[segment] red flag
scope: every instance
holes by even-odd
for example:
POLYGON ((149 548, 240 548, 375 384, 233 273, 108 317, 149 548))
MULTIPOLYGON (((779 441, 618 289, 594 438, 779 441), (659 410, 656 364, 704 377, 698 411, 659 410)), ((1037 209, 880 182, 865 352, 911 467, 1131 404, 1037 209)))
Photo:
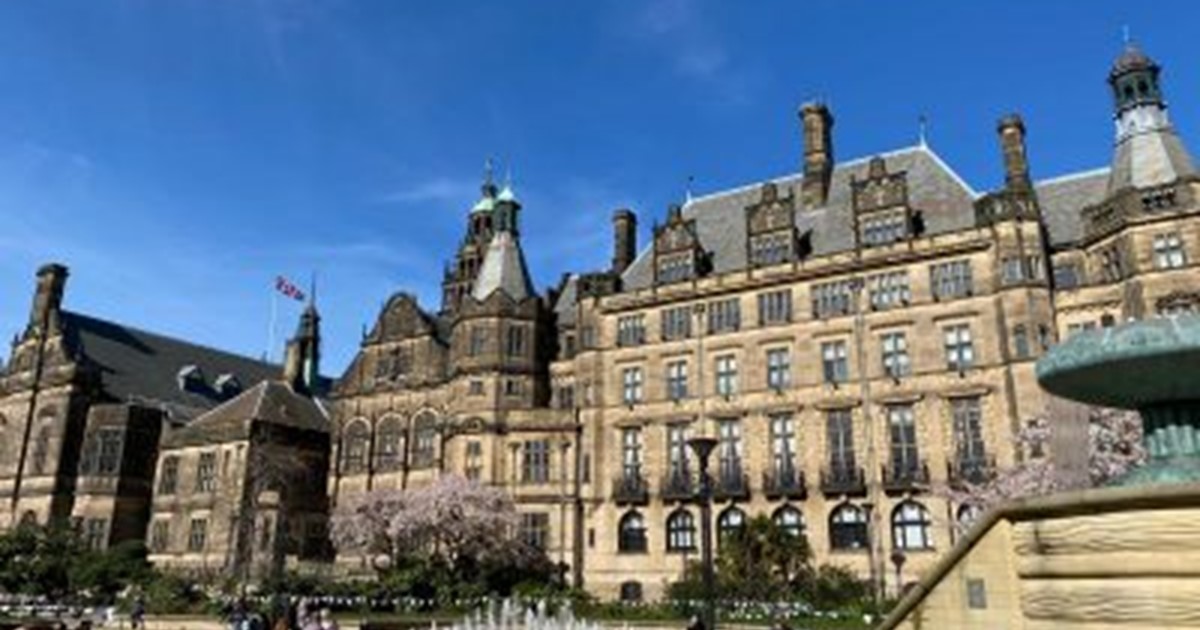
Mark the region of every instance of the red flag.
POLYGON ((299 301, 304 301, 305 297, 304 292, 281 275, 276 277, 276 289, 285 295, 299 301))

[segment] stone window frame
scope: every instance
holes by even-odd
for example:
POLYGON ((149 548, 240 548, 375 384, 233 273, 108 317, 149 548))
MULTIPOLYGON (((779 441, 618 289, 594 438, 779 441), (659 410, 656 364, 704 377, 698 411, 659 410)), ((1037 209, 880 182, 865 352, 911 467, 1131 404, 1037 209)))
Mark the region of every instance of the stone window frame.
POLYGON ((196 467, 195 489, 195 493, 212 493, 216 491, 217 485, 217 451, 207 451, 199 454, 196 467))
POLYGON ((795 415, 790 412, 776 412, 768 415, 768 438, 770 442, 770 450, 771 458, 770 469, 775 475, 789 477, 797 471, 797 462, 799 451, 795 415))
POLYGON ((710 301, 706 306, 707 318, 707 334, 718 334, 730 332, 737 332, 741 327, 741 302, 739 297, 710 301))
POLYGON ((666 520, 666 551, 670 553, 687 553, 696 551, 696 519, 690 510, 683 508, 677 508, 669 514, 666 520))
POLYGON ((783 390, 791 386, 792 374, 791 348, 787 346, 780 346, 765 349, 766 369, 766 385, 768 389, 779 391, 783 390))
POLYGON ((944 325, 942 328, 943 346, 947 370, 961 372, 974 367, 976 358, 971 325, 967 322, 958 322, 944 325))
POLYGON ((868 302, 873 310, 884 310, 908 305, 911 301, 910 275, 907 269, 871 275, 867 277, 866 282, 868 289, 868 302))
POLYGON ((820 347, 822 364, 823 382, 827 384, 843 384, 849 382, 849 355, 848 342, 843 339, 822 342, 820 347))
POLYGON ((888 464, 892 469, 893 475, 918 471, 921 466, 921 454, 920 441, 917 429, 917 414, 913 404, 890 404, 885 406, 885 419, 887 426, 888 446, 888 464))
POLYGON ((1178 231, 1158 233, 1153 236, 1152 244, 1154 256, 1154 269, 1159 270, 1167 270, 1183 268, 1187 265, 1186 243, 1178 231))
POLYGON ((545 512, 521 512, 518 529, 520 539, 527 545, 532 548, 544 551, 548 549, 548 544, 550 537, 550 515, 545 512))
POLYGON ((688 361, 685 359, 680 359, 667 362, 665 368, 665 379, 667 398, 673 401, 677 401, 685 399, 689 396, 689 386, 688 361))
POLYGON ((973 271, 970 259, 964 258, 930 265, 930 288, 934 299, 939 301, 974 296, 974 284, 973 271))
POLYGON ((850 502, 844 502, 832 507, 829 518, 829 543, 831 552, 863 551, 867 550, 870 544, 866 510, 850 502))
POLYGON ((793 536, 801 537, 805 537, 807 533, 807 524, 802 511, 795 506, 789 503, 785 503, 774 511, 771 517, 773 523, 779 527, 786 533, 793 536))
POLYGON ((662 341, 672 341, 686 339, 692 336, 692 306, 676 306, 660 310, 660 334, 662 341))
POLYGON ((645 385, 644 371, 642 366, 629 366, 622 368, 621 373, 622 395, 621 399, 623 404, 629 406, 635 405, 644 401, 645 385))
POLYGON ((207 533, 209 519, 205 517, 192 517, 190 520, 187 544, 187 551, 192 552, 204 552, 207 542, 207 533))
POLYGON ((645 323, 645 314, 624 315, 617 318, 617 347, 632 347, 646 344, 645 323))
POLYGON ((171 522, 169 519, 161 518, 153 520, 150 527, 149 545, 149 550, 153 553, 162 553, 167 551, 170 546, 170 528, 171 522))
POLYGON ((521 451, 521 474, 520 481, 524 484, 544 484, 550 482, 551 464, 551 445, 549 439, 542 438, 523 441, 521 451))
POLYGON ((912 499, 903 501, 893 508, 890 520, 892 535, 893 549, 908 551, 929 551, 935 549, 933 534, 933 522, 929 510, 921 503, 912 499))
POLYGON ((402 419, 394 414, 387 414, 380 419, 376 426, 375 430, 373 470, 382 471, 396 470, 402 466, 404 449, 405 435, 402 419))
POLYGON ((744 531, 748 520, 745 511, 735 505, 731 505, 719 513, 717 520, 717 535, 718 543, 738 534, 744 531))
POLYGON ((618 522, 618 530, 617 551, 622 554, 643 554, 648 553, 648 537, 645 522, 645 518, 638 510, 629 510, 622 515, 618 522))
POLYGON ((910 355, 908 351, 907 336, 905 331, 889 331, 879 335, 881 364, 884 375, 896 379, 910 376, 912 372, 912 364, 910 355))
POLYGON ((724 353, 714 357, 714 386, 715 396, 730 397, 737 395, 739 391, 738 360, 736 353, 724 353))
POLYGON ((793 316, 793 293, 791 288, 761 292, 757 294, 758 320, 760 326, 767 326, 791 323, 793 316))
POLYGON ((178 485, 180 457, 177 455, 165 455, 162 459, 160 466, 160 472, 158 478, 157 493, 166 496, 175 495, 178 485))

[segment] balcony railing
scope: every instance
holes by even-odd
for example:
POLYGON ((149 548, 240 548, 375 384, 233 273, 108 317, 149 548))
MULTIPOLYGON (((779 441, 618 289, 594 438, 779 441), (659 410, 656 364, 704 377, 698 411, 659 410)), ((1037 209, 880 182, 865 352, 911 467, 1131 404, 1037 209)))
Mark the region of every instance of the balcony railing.
POLYGON ((613 499, 618 505, 639 504, 646 504, 649 500, 649 489, 645 478, 639 473, 630 472, 617 477, 614 481, 613 488, 613 499))
POLYGON ((980 484, 988 482, 996 475, 996 464, 994 456, 989 455, 970 458, 957 459, 947 463, 948 472, 947 477, 952 484, 980 484))
POLYGON ((861 495, 866 493, 866 487, 864 471, 861 467, 847 464, 832 464, 821 471, 820 487, 822 492, 827 495, 861 495))
POLYGON ((804 473, 793 466, 785 466, 763 472, 763 485, 764 493, 768 499, 804 499, 807 493, 804 473))
POLYGON ((881 466, 882 478, 882 485, 885 492, 900 492, 913 491, 927 488, 930 484, 930 474, 927 464, 923 461, 917 462, 891 463, 893 464, 881 466))
POLYGON ((660 496, 665 501, 686 501, 694 499, 697 495, 699 487, 695 476, 686 470, 677 470, 669 473, 663 477, 660 487, 660 496))
POLYGON ((742 470, 741 465, 722 465, 713 477, 713 498, 718 501, 729 500, 744 500, 750 497, 750 487, 748 477, 742 470))

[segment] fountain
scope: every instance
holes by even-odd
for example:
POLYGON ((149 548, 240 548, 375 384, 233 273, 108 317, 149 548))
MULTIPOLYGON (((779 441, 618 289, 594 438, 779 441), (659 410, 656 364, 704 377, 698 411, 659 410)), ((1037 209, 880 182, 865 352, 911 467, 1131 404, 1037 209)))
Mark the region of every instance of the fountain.
POLYGON ((1115 481, 1114 485, 1130 486, 1152 483, 1179 483, 1200 481, 1200 360, 1200 316, 1181 315, 1133 322, 1109 328, 1078 334, 1052 349, 1038 362, 1036 370, 1039 383, 1046 391, 1061 397, 1084 403, 1138 411, 1141 415, 1148 462, 1115 481))
POLYGON ((600 626, 593 622, 577 619, 568 601, 560 606, 553 616, 549 611, 549 604, 545 599, 541 599, 531 605, 522 604, 506 597, 498 606, 495 600, 477 608, 452 625, 450 630, 600 630, 600 626))

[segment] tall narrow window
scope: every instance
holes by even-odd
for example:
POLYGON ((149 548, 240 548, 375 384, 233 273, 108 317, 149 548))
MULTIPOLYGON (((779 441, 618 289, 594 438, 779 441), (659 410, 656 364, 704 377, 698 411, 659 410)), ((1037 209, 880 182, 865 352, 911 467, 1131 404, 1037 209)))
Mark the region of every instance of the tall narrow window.
POLYGON ((172 455, 163 457, 158 482, 158 493, 161 495, 171 495, 175 494, 178 481, 179 457, 172 455))
POLYGON ((627 479, 637 479, 641 477, 642 461, 642 442, 641 429, 632 427, 621 429, 622 451, 622 462, 623 476, 627 479))
POLYGON ((722 396, 729 396, 736 395, 738 391, 738 374, 737 359, 735 355, 729 354, 716 357, 715 362, 716 379, 715 380, 716 394, 722 396))
POLYGON ((794 417, 789 413, 780 413, 769 416, 772 459, 772 470, 780 480, 790 480, 795 470, 795 456, 796 450, 794 417))
POLYGON ((719 479, 726 480, 740 478, 741 474, 742 448, 741 424, 739 420, 733 419, 718 420, 718 469, 719 479))
POLYGON ((912 476, 920 467, 916 431, 912 405, 892 405, 887 408, 890 442, 890 458, 894 474, 898 476, 912 476))
POLYGON ((909 375, 911 370, 905 333, 896 332, 882 335, 881 339, 882 353, 882 363, 885 374, 895 379, 909 375))
POLYGON ((641 402, 643 398, 643 372, 641 367, 632 367, 622 369, 622 401, 627 405, 632 405, 641 402))
POLYGON ((827 412, 826 420, 827 448, 831 468, 835 471, 852 471, 855 467, 855 453, 852 415, 850 409, 835 409, 827 412))
POLYGON ((355 473, 366 469, 370 441, 369 430, 364 420, 359 420, 351 423, 345 430, 342 447, 342 471, 346 473, 355 473))
POLYGON ((736 506, 732 506, 722 511, 718 518, 717 528, 718 530, 718 541, 723 542, 727 541, 732 537, 744 530, 746 519, 745 513, 736 506))
POLYGON ((198 493, 203 493, 214 492, 216 488, 216 453, 212 452, 207 452, 200 454, 197 467, 195 491, 198 493))
POLYGON ((667 363, 666 370, 666 376, 667 394, 669 399, 675 401, 682 400, 688 396, 688 373, 686 361, 681 360, 667 363))
POLYGON ((96 432, 96 444, 97 452, 95 473, 103 476, 114 475, 119 472, 124 430, 117 428, 103 428, 96 432))
POLYGON ((468 355, 474 357, 481 356, 486 350, 486 345, 487 333, 486 329, 481 326, 471 326, 470 331, 468 355))
POLYGON ((825 382, 830 384, 845 383, 849 377, 848 370, 847 345, 845 341, 823 342, 821 348, 823 373, 825 382))
POLYGON ((97 518, 90 518, 85 521, 83 539, 84 543, 87 548, 94 551, 104 549, 107 541, 108 523, 107 519, 97 518))
POLYGON ((867 278, 870 306, 876 310, 884 310, 907 305, 911 299, 909 283, 909 276, 907 271, 899 271, 875 275, 867 278))
POLYGON ((984 466, 986 459, 986 449, 983 435, 980 398, 975 397, 953 399, 951 403, 956 453, 956 458, 960 468, 967 469, 972 469, 984 466))
POLYGON ((767 385, 770 389, 779 390, 785 389, 791 385, 791 354, 789 348, 774 348, 766 351, 767 364, 767 385))
POLYGON ((394 416, 384 417, 377 428, 377 434, 375 446, 375 471, 387 471, 399 468, 401 461, 401 452, 402 432, 400 424, 400 419, 394 416))
POLYGON ((838 281, 813 286, 811 290, 812 298, 812 307, 813 317, 819 319, 848 314, 851 312, 852 294, 852 289, 849 281, 838 281))
POLYGON ((434 464, 437 453, 438 431, 437 422, 434 416, 427 414, 419 415, 415 422, 415 442, 413 452, 413 467, 429 467, 434 464))
POLYGON ((943 327, 944 346, 947 365, 947 369, 954 371, 963 371, 971 367, 974 363, 974 352, 970 326, 966 324, 958 324, 943 327))
POLYGON ((774 523, 782 529, 786 534, 797 537, 802 537, 805 533, 805 525, 803 514, 796 508, 790 505, 784 505, 777 510, 772 516, 774 523))
POLYGON ((157 520, 152 523, 149 548, 151 552, 161 553, 167 550, 170 542, 170 521, 164 520, 157 520))
POLYGON ((1013 332, 1013 340, 1014 352, 1017 359, 1022 359, 1030 357, 1030 348, 1028 331, 1025 325, 1021 324, 1014 327, 1013 332))
POLYGON ((513 358, 518 358, 524 356, 526 352, 526 330, 523 326, 517 325, 513 325, 507 328, 506 337, 506 356, 513 358))
POLYGON ((190 524, 187 549, 191 552, 196 552, 203 551, 206 544, 208 519, 200 518, 192 518, 190 524))
POLYGON ((690 459, 689 448, 687 444, 688 434, 688 425, 680 423, 667 425, 667 456, 670 474, 672 478, 686 478, 689 472, 689 463, 690 459))
POLYGON ((522 483, 545 483, 549 481, 550 458, 550 440, 542 439, 540 440, 529 440, 524 442, 522 451, 523 455, 522 464, 522 483))
POLYGON ((483 467, 482 446, 481 442, 477 440, 471 440, 466 444, 465 471, 465 475, 467 479, 477 481, 481 480, 483 467))

